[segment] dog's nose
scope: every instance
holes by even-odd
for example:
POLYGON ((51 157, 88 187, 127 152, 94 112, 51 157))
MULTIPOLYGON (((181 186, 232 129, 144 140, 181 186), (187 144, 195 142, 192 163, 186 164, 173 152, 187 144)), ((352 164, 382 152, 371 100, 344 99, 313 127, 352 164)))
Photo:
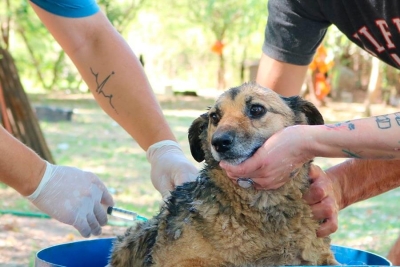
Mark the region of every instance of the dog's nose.
POLYGON ((222 153, 227 151, 230 150, 231 147, 233 143, 235 136, 234 132, 225 132, 219 133, 217 132, 213 134, 212 138, 211 143, 214 147, 217 152, 222 153))

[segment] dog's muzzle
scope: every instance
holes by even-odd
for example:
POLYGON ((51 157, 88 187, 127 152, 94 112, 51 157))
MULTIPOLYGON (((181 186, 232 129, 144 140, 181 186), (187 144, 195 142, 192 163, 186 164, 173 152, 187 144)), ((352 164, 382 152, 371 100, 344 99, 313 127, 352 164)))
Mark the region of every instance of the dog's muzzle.
POLYGON ((211 142, 213 146, 218 153, 224 153, 229 151, 234 143, 235 135, 234 131, 229 131, 225 132, 221 132, 214 133, 213 137, 211 142))
POLYGON ((254 186, 254 181, 252 179, 248 178, 238 178, 236 181, 239 186, 245 189, 246 189, 250 188, 254 186))
POLYGON ((216 161, 225 161, 233 165, 237 165, 241 163, 252 156, 257 150, 267 139, 262 136, 253 136, 250 138, 245 133, 239 134, 234 130, 228 130, 222 131, 220 130, 215 132, 212 136, 210 143, 211 143, 211 152, 213 156, 216 161))

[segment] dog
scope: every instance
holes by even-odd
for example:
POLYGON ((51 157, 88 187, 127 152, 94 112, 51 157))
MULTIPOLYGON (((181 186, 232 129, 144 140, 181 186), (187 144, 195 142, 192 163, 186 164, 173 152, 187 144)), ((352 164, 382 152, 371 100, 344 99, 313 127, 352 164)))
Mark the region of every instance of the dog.
POLYGON ((324 123, 322 116, 313 104, 299 97, 284 98, 271 90, 251 82, 228 90, 221 95, 212 107, 193 122, 189 129, 188 135, 192 156, 199 162, 205 161, 204 168, 200 171, 197 181, 177 186, 158 214, 153 218, 128 229, 124 235, 116 238, 108 265, 112 267, 132 266, 139 267, 150 266, 177 267, 252 266, 309 265, 338 265, 330 249, 330 238, 317 238, 316 233, 320 223, 313 219, 311 209, 302 198, 303 193, 309 188, 310 182, 308 176, 310 162, 303 165, 289 182, 276 190, 257 190, 253 187, 245 189, 232 182, 219 165, 219 161, 223 160, 233 164, 238 164, 251 157, 262 144, 273 134, 290 125, 303 124, 315 125, 324 123))

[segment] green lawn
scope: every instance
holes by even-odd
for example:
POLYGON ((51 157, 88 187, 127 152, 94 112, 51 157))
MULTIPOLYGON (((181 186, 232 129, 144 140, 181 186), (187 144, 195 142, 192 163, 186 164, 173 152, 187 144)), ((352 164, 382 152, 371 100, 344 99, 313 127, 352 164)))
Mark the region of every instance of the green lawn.
POLYGON ((383 255, 387 254, 390 248, 399 236, 400 222, 400 213, 399 209, 400 197, 400 187, 379 196, 352 205, 341 211, 339 217, 339 229, 332 237, 333 243, 363 249, 383 255))
MULTIPOLYGON (((75 96, 45 95, 30 95, 33 104, 74 109, 72 122, 40 122, 43 132, 57 164, 74 166, 92 171, 97 174, 113 192, 118 206, 133 210, 143 216, 150 217, 157 211, 160 203, 160 195, 153 187, 150 180, 150 166, 146 159, 145 154, 131 137, 100 109, 90 95, 75 96)), ((399 234, 400 225, 398 203, 400 203, 400 188, 374 198, 353 205, 340 212, 340 229, 332 235, 333 243, 371 251, 385 256, 388 250, 399 234)), ((207 107, 213 103, 212 99, 179 96, 168 99, 159 98, 167 119, 184 150, 187 156, 191 159, 187 138, 187 129, 195 118, 206 111, 207 107)), ((11 209, 23 211, 34 211, 34 207, 5 186, 0 184, 0 209, 11 209)), ((316 159, 316 163, 325 169, 339 160, 316 159)), ((357 114, 346 114, 348 116, 357 114)))

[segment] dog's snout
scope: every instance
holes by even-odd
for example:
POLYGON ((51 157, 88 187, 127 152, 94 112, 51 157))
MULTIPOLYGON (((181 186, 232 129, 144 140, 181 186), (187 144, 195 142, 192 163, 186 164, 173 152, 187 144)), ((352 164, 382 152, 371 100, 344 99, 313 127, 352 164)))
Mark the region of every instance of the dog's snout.
POLYGON ((211 142, 217 152, 222 153, 227 151, 231 148, 235 138, 235 133, 231 131, 229 132, 223 132, 219 133, 217 132, 212 136, 212 140, 211 142))

